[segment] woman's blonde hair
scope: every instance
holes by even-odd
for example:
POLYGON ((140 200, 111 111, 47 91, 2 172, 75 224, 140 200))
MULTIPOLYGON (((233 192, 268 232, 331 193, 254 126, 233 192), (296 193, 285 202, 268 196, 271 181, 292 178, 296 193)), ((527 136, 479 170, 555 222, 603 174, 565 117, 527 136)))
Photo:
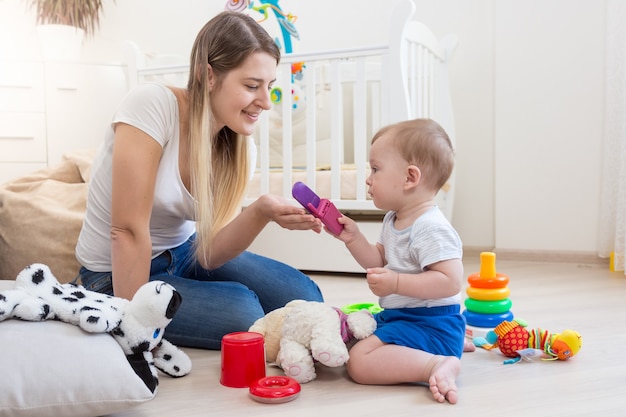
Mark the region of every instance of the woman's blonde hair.
POLYGON ((209 88, 208 63, 216 80, 214 89, 219 89, 224 78, 227 73, 243 64, 244 60, 255 52, 265 52, 276 58, 276 64, 280 59, 280 52, 274 41, 262 27, 250 17, 241 13, 225 11, 213 18, 200 30, 192 48, 190 60, 190 72, 187 86, 189 94, 189 162, 191 182, 191 193, 196 201, 196 258, 205 266, 209 264, 212 238, 237 214, 249 179, 249 171, 247 139, 225 126, 215 136, 211 135, 214 120, 211 108, 211 98, 209 88))
POLYGON ((376 133, 371 142, 373 143, 384 134, 392 135, 392 142, 408 163, 418 167, 422 173, 424 183, 437 191, 442 188, 451 175, 454 167, 454 151, 452 143, 444 129, 432 119, 413 119, 386 126, 382 128, 376 133))

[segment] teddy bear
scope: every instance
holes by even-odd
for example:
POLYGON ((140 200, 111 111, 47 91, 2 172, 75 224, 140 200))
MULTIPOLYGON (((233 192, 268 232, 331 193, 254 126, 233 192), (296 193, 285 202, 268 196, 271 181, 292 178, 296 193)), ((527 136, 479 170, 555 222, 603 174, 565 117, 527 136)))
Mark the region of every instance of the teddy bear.
POLYGON ((79 326, 83 330, 90 333, 109 333, 120 345, 133 369, 151 391, 155 392, 158 385, 157 369, 164 373, 173 377, 187 376, 191 369, 191 361, 185 353, 163 338, 163 332, 180 306, 183 299, 173 286, 161 281, 151 281, 141 286, 130 301, 119 297, 115 297, 87 290, 82 286, 71 283, 61 284, 45 264, 32 264, 21 271, 16 278, 14 288, 0 293, 0 322, 11 317, 28 321, 58 320, 79 326))
POLYGON ((376 328, 376 322, 371 313, 366 309, 346 314, 339 309, 322 302, 295 300, 288 303, 283 307, 272 311, 256 321, 248 330, 252 332, 258 332, 264 336, 266 361, 277 365, 290 377, 302 384, 316 379, 315 361, 330 367, 338 367, 344 365, 349 359, 347 343, 362 339, 372 334, 376 328))

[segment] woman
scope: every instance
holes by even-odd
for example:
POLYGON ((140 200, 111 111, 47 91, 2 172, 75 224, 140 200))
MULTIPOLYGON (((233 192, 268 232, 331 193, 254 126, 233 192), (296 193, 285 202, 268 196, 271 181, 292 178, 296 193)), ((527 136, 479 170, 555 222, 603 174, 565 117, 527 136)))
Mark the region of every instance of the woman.
POLYGON ((322 300, 321 292, 312 280, 290 266, 244 251, 271 220, 288 229, 321 231, 321 223, 303 210, 278 197, 265 194, 244 210, 240 209, 250 170, 248 140, 262 111, 271 108, 269 92, 275 79, 280 53, 270 36, 251 17, 235 12, 222 12, 201 29, 192 48, 189 80, 186 89, 150 84, 139 86, 127 95, 114 116, 92 168, 86 215, 75 252, 82 266, 78 277, 86 288, 130 299, 138 288, 149 280, 163 280, 173 285, 183 296, 183 304, 166 331, 166 338, 177 345, 219 350, 223 334, 247 329, 255 320, 293 299, 322 300))

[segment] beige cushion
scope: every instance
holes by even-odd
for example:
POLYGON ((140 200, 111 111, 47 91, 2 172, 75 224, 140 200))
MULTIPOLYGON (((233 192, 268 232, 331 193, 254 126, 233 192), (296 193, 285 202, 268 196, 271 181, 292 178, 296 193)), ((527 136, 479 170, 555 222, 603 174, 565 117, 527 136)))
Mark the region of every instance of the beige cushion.
POLYGON ((95 151, 89 150, 65 155, 62 162, 57 166, 38 171, 0 186, 0 279, 14 279, 24 267, 33 263, 46 263, 62 283, 70 281, 76 276, 79 268, 74 252, 85 212, 89 172, 95 151))

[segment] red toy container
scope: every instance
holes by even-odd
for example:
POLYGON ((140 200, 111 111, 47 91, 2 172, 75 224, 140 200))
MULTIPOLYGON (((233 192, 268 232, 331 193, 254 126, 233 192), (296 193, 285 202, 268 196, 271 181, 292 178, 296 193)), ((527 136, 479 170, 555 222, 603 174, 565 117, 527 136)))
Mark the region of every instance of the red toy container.
POLYGON ((252 383, 266 376, 265 359, 264 338, 260 333, 252 332, 234 332, 223 336, 221 344, 221 374, 220 383, 225 386, 229 387, 238 388, 250 387, 252 383))

